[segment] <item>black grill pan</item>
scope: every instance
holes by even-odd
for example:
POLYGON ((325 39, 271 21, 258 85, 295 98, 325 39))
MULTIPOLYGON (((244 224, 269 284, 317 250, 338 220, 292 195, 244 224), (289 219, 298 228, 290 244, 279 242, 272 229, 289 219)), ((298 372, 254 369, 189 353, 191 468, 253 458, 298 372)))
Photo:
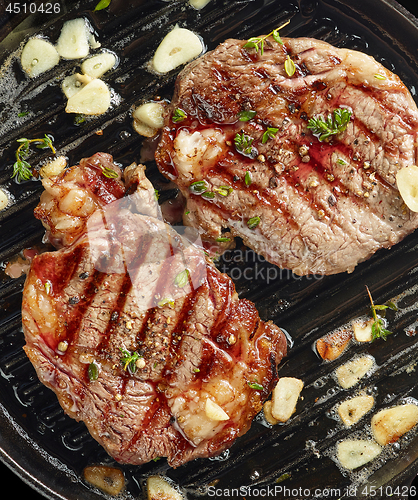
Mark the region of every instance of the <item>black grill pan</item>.
MULTIPOLYGON (((118 466, 90 436, 84 425, 65 416, 52 392, 41 385, 24 353, 20 311, 23 278, 12 280, 2 273, 0 283, 0 458, 12 473, 9 486, 17 495, 18 475, 30 488, 30 499, 38 494, 52 500, 96 500, 107 497, 81 479, 84 466, 101 463, 121 467, 127 482, 121 499, 146 499, 144 483, 148 474, 164 473, 183 489, 189 499, 210 499, 216 487, 216 498, 253 498, 264 491, 274 498, 340 498, 371 498, 360 486, 355 496, 352 489, 362 483, 362 474, 376 489, 376 498, 408 498, 403 493, 418 472, 418 432, 412 432, 384 452, 384 460, 350 474, 338 468, 332 456, 337 441, 352 434, 368 435, 367 418, 347 431, 332 417, 336 404, 362 388, 375 396, 376 410, 400 402, 418 399, 417 375, 418 363, 418 234, 412 234, 393 249, 380 251, 352 273, 314 279, 307 277, 298 279, 267 264, 249 252, 244 259, 222 259, 218 265, 233 277, 240 296, 254 300, 263 319, 271 319, 290 333, 293 345, 279 375, 301 377, 306 385, 296 415, 285 425, 268 428, 257 418, 250 431, 217 460, 197 460, 172 471, 163 460, 140 466, 118 466), (336 362, 323 364, 311 347, 316 339, 370 311, 364 285, 368 285, 377 304, 396 299, 400 310, 386 315, 393 334, 386 340, 364 346, 354 345, 336 362), (339 364, 365 352, 376 359, 376 369, 353 390, 339 390, 332 373, 339 364), (253 269, 252 280, 244 279, 245 268, 253 269), (262 489, 281 486, 275 490, 262 489)), ((39 182, 17 184, 10 180, 17 137, 38 137, 51 132, 57 149, 65 153, 72 164, 98 151, 110 152, 124 166, 139 158, 142 141, 131 129, 131 107, 156 96, 170 99, 176 72, 158 78, 145 68, 162 36, 176 23, 200 33, 209 51, 227 37, 246 38, 272 30, 288 18, 291 22, 282 35, 316 37, 341 47, 363 50, 400 76, 418 103, 418 20, 394 0, 213 0, 202 12, 191 9, 185 1, 113 0, 108 10, 92 13, 96 1, 61 2, 60 13, 50 16, 6 13, 7 2, 0 2, 0 62, 11 61, 7 68, 15 77, 15 86, 0 86, 0 183, 12 193, 15 201, 6 211, 0 212, 0 261, 4 264, 24 249, 41 243, 44 230, 32 215, 42 189, 39 182), (121 62, 106 80, 120 97, 120 105, 104 115, 79 125, 63 113, 64 101, 56 81, 73 72, 74 62, 61 63, 57 70, 28 83, 12 54, 27 37, 39 32, 55 41, 64 20, 83 15, 89 20, 103 46, 116 51, 121 62)), ((147 173, 157 188, 164 182, 152 161, 147 163, 147 173)), ((44 159, 42 151, 29 158, 34 165, 44 159)), ((417 13, 415 2, 405 6, 417 13)))

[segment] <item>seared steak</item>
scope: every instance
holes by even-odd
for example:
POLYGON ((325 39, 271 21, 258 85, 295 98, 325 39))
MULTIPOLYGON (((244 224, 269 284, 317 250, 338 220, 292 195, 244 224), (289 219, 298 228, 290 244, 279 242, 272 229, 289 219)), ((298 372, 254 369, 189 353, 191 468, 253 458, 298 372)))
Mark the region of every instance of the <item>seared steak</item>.
MULTIPOLYGON (((170 465, 177 466, 191 459, 216 455, 231 445, 237 437, 246 432, 277 379, 277 365, 286 351, 286 340, 280 329, 270 322, 261 321, 253 303, 238 298, 232 281, 213 266, 202 250, 159 219, 154 190, 144 175, 143 167, 130 166, 126 171, 128 195, 96 210, 85 222, 85 229, 71 244, 54 252, 44 253, 34 258, 24 289, 23 300, 23 323, 26 342, 25 350, 43 383, 54 391, 66 413, 77 420, 84 421, 93 437, 117 460, 123 463, 139 464, 157 457, 167 457, 170 465)), ((90 159, 73 169, 74 178, 84 178, 84 169, 94 161, 90 159)), ((108 183, 100 169, 96 169, 95 184, 108 183)), ((52 179, 52 184, 60 184, 60 179, 52 179)))
POLYGON ((187 200, 184 222, 199 229, 205 240, 231 246, 234 236, 240 236, 247 245, 280 267, 292 269, 296 274, 352 272, 356 265, 383 247, 387 248, 398 242, 418 226, 418 215, 406 208, 396 187, 395 176, 399 169, 417 162, 418 110, 410 94, 399 78, 367 55, 347 49, 339 49, 321 41, 307 38, 285 39, 282 46, 269 37, 263 51, 244 47, 245 41, 231 39, 187 66, 178 77, 174 96, 165 118, 165 125, 156 155, 157 164, 162 173, 176 182, 187 200), (347 114, 348 122, 332 135, 321 135, 312 121, 334 119, 334 112, 347 114))

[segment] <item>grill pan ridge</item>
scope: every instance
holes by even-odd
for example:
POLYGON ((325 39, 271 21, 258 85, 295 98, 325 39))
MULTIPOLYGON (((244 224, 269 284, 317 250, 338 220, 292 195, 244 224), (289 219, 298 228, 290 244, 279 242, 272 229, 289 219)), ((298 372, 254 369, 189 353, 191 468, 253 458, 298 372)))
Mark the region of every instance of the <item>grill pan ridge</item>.
MULTIPOLYGON (((145 499, 144 481, 149 474, 164 473, 185 490, 189 499, 208 498, 207 484, 214 484, 220 489, 282 484, 291 489, 336 488, 344 489, 360 482, 362 472, 376 488, 408 484, 418 471, 418 434, 413 432, 400 440, 400 447, 389 447, 379 468, 347 474, 336 466, 332 453, 338 440, 356 433, 370 433, 364 419, 350 429, 343 428, 333 417, 336 403, 363 389, 375 395, 376 405, 373 411, 418 397, 415 367, 418 361, 417 323, 418 297, 418 234, 412 234, 393 249, 380 251, 350 274, 330 276, 317 279, 295 277, 282 270, 272 283, 265 279, 277 269, 250 253, 247 261, 221 260, 218 266, 233 277, 240 296, 254 301, 263 320, 270 319, 290 333, 293 344, 288 356, 279 369, 279 376, 296 376, 304 380, 303 401, 298 403, 298 411, 287 424, 269 428, 257 417, 250 431, 236 442, 229 451, 212 460, 196 460, 172 471, 163 460, 140 466, 121 466, 115 463, 91 437, 82 423, 77 423, 64 414, 54 394, 39 382, 32 366, 22 350, 24 343, 20 316, 21 294, 25 278, 11 279, 2 272, 0 284, 0 453, 1 460, 35 490, 48 499, 95 500, 109 497, 84 481, 81 474, 85 466, 100 463, 121 467, 127 480, 123 499, 145 499), (378 304, 395 299, 400 310, 386 314, 392 334, 385 342, 379 341, 367 346, 353 345, 336 362, 322 363, 311 347, 316 339, 369 312, 366 283, 378 304), (332 373, 338 365, 365 351, 376 359, 376 370, 353 389, 339 390, 332 373), (244 266, 257 266, 259 276, 250 281, 243 278, 244 266), (286 474, 291 476, 282 483, 276 482, 286 474)), ((61 14, 50 18, 0 15, 0 54, 12 60, 10 67, 18 82, 15 89, 0 88, 0 184, 12 192, 15 203, 0 214, 0 262, 6 263, 23 249, 41 244, 44 231, 32 215, 42 189, 40 182, 17 184, 10 179, 17 137, 38 137, 51 132, 57 150, 66 154, 71 164, 98 151, 110 152, 124 166, 140 157, 141 139, 131 130, 131 107, 158 95, 170 99, 177 71, 162 77, 148 72, 146 65, 163 35, 176 23, 200 33, 209 51, 228 37, 245 38, 267 32, 291 17, 291 22, 282 35, 316 37, 338 46, 360 50, 371 55, 401 77, 417 102, 418 66, 418 21, 393 0, 346 1, 340 0, 213 0, 201 11, 192 10, 184 1, 138 1, 126 2, 114 0, 108 10, 92 13, 96 2, 66 2, 61 14), (121 98, 121 104, 100 117, 75 126, 72 116, 63 114, 64 102, 57 81, 73 71, 74 63, 64 61, 56 72, 48 73, 32 82, 24 78, 12 54, 23 41, 38 31, 55 41, 64 20, 85 16, 96 31, 103 47, 112 48, 121 57, 120 65, 106 80, 121 98), (27 116, 16 119, 16 111, 31 111, 27 116), (8 90, 16 94, 12 103, 6 100, 8 90), (31 102, 37 85, 44 90, 31 102), (95 135, 100 128, 104 135, 95 135)), ((148 162, 147 173, 157 189, 165 183, 153 162, 148 162)), ((45 153, 34 153, 30 158, 32 165, 43 161, 45 153)), ((162 191, 162 199, 172 195, 173 191, 162 191)), ((284 495, 276 498, 296 498, 284 495)))

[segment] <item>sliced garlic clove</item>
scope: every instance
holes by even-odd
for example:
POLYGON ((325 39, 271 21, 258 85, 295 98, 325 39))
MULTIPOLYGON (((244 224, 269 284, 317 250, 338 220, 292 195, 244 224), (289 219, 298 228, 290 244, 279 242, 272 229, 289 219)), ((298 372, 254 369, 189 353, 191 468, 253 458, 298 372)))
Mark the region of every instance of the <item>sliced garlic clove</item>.
POLYGON ((41 167, 40 172, 39 172, 42 178, 47 178, 56 176, 60 174, 65 168, 67 164, 67 160, 64 156, 60 156, 52 160, 41 167))
POLYGON ((411 166, 405 167, 398 171, 396 178, 396 183, 401 196, 403 200, 409 209, 414 212, 418 212, 418 166, 413 165, 411 166))
POLYGON ((56 47, 59 54, 66 59, 79 59, 87 56, 89 52, 89 37, 90 33, 83 17, 65 22, 61 31, 56 47))
POLYGON ((355 469, 369 462, 378 456, 381 452, 381 447, 373 441, 369 440, 360 440, 353 439, 340 442, 337 446, 337 457, 341 465, 345 468, 351 470, 355 469))
POLYGON ((227 413, 216 403, 209 398, 206 399, 205 408, 205 412, 207 417, 212 420, 219 421, 224 421, 229 420, 229 417, 227 413))
POLYGON ((103 52, 85 60, 81 65, 81 69, 83 73, 90 76, 94 78, 100 78, 104 74, 115 66, 116 62, 116 57, 113 53, 107 52, 103 52))
POLYGON ((184 500, 184 498, 174 487, 169 484, 166 480, 159 476, 149 476, 147 480, 148 500, 184 500))
POLYGON ((139 120, 134 120, 133 123, 133 127, 136 132, 140 135, 146 137, 152 137, 156 135, 158 131, 158 129, 150 127, 142 122, 138 121, 139 120))
POLYGON ((2 210, 8 207, 10 203, 10 197, 7 192, 3 189, 1 187, 0 192, 0 210, 2 210))
POLYGON ((302 381, 298 379, 290 377, 282 377, 278 382, 273 390, 272 397, 272 416, 277 420, 281 422, 286 422, 295 411, 298 399, 304 385, 302 381))
POLYGON ((382 410, 373 416, 371 423, 374 437, 379 444, 384 445, 395 442, 404 434, 418 424, 418 406, 411 404, 406 404, 382 410))
POLYGON ((88 83, 92 81, 92 78, 86 75, 82 75, 77 73, 76 74, 68 76, 62 81, 61 87, 63 92, 68 99, 77 93, 88 83))
POLYGON ((152 128, 159 129, 164 126, 164 121, 163 114, 165 109, 163 103, 153 102, 149 102, 144 104, 143 104, 136 108, 132 115, 134 119, 143 123, 147 125, 152 128))
POLYGON ((189 4, 194 8, 197 10, 203 9, 211 0, 189 0, 189 4))
POLYGON ((84 469, 84 478, 91 484, 108 494, 114 496, 118 495, 123 490, 125 483, 124 473, 119 469, 107 466, 89 466, 84 469))
POLYGON ((105 113, 110 105, 111 99, 110 92, 106 84, 99 79, 94 79, 68 100, 65 111, 68 113, 73 113, 89 115, 97 115, 105 113))
POLYGON ((49 42, 40 38, 31 38, 24 47, 21 56, 21 64, 24 71, 31 77, 35 77, 49 70, 58 64, 60 57, 55 47, 49 42))
POLYGON ((357 322, 353 324, 353 330, 356 341, 361 342, 371 342, 372 340, 372 325, 374 321, 374 319, 373 318, 368 321, 364 323, 361 323, 357 322))
POLYGON ((340 366, 336 371, 337 380, 341 387, 346 389, 351 387, 358 383, 374 365, 374 359, 369 356, 361 356, 340 366))
POLYGON ((175 68, 190 61, 199 55, 203 49, 200 38, 194 33, 187 29, 176 26, 172 31, 167 34, 158 47, 153 58, 152 63, 153 68, 156 72, 164 74, 169 72, 175 68))
POLYGON ((357 422, 367 413, 371 410, 374 404, 374 400, 373 396, 357 396, 341 403, 338 408, 339 415, 343 422, 346 426, 350 426, 357 422))

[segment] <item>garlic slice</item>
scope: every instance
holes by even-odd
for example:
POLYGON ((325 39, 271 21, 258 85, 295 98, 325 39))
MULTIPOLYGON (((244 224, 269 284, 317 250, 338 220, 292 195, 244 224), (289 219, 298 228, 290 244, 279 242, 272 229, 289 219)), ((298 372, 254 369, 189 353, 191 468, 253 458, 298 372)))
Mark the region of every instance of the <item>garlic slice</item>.
POLYGON ((211 0, 189 0, 189 4, 194 8, 197 10, 203 9, 211 0))
POLYGON ((207 417, 212 420, 218 421, 222 421, 229 420, 229 417, 227 413, 216 403, 209 398, 206 399, 205 408, 205 412, 207 417))
POLYGON ((160 103, 156 102, 148 102, 137 107, 133 113, 133 118, 147 125, 152 128, 159 129, 163 127, 164 123, 163 112, 164 114, 164 105, 160 103))
POLYGON ((352 470, 357 468, 367 463, 377 457, 381 452, 381 447, 373 441, 369 440, 364 440, 350 439, 338 443, 337 448, 337 456, 339 461, 344 468, 352 470))
POLYGON ((149 476, 147 480, 148 500, 184 500, 184 497, 166 481, 166 480, 159 476, 149 476))
POLYGON ((367 413, 371 410, 374 404, 374 400, 373 396, 363 395, 365 396, 357 396, 345 401, 339 405, 338 409, 338 413, 343 422, 346 426, 350 426, 357 422, 367 413))
POLYGON ((78 92, 68 99, 67 105, 65 111, 68 113, 76 113, 88 115, 97 115, 106 112, 110 105, 111 98, 109 89, 103 81, 99 79, 95 79, 86 85, 78 92))
POLYGON ((290 377, 282 377, 278 382, 273 390, 272 397, 272 405, 271 412, 273 417, 280 422, 286 422, 296 410, 296 405, 304 384, 301 380, 290 377))
POLYGON ((68 99, 77 93, 86 85, 93 79, 87 75, 83 75, 76 73, 76 74, 68 76, 62 81, 61 87, 63 92, 68 99))
POLYGON ((93 78, 100 78, 104 74, 115 66, 116 62, 116 57, 113 53, 107 52, 103 52, 83 61, 81 68, 83 73, 93 78))
POLYGON ((24 47, 21 56, 21 64, 24 71, 32 78, 37 76, 44 72, 45 72, 57 65, 60 58, 56 48, 49 42, 40 38, 31 38, 24 47))
POLYGON ((79 59, 87 56, 89 52, 89 31, 86 22, 83 18, 78 18, 65 22, 61 31, 56 47, 59 54, 66 59, 79 59))
POLYGON ((373 416, 371 423, 373 434, 376 440, 379 444, 384 445, 395 442, 404 434, 418 424, 418 406, 414 404, 406 404, 382 410, 373 416))
POLYGON ((175 68, 188 62, 198 56, 203 50, 202 44, 200 38, 193 32, 185 28, 181 28, 176 25, 174 29, 166 35, 158 47, 154 55, 152 62, 152 67, 156 72, 164 74, 169 72, 175 68))
POLYGON ((409 209, 414 212, 418 212, 418 166, 414 165, 410 165, 412 166, 405 167, 398 171, 396 175, 396 183, 401 196, 403 200, 409 209))

